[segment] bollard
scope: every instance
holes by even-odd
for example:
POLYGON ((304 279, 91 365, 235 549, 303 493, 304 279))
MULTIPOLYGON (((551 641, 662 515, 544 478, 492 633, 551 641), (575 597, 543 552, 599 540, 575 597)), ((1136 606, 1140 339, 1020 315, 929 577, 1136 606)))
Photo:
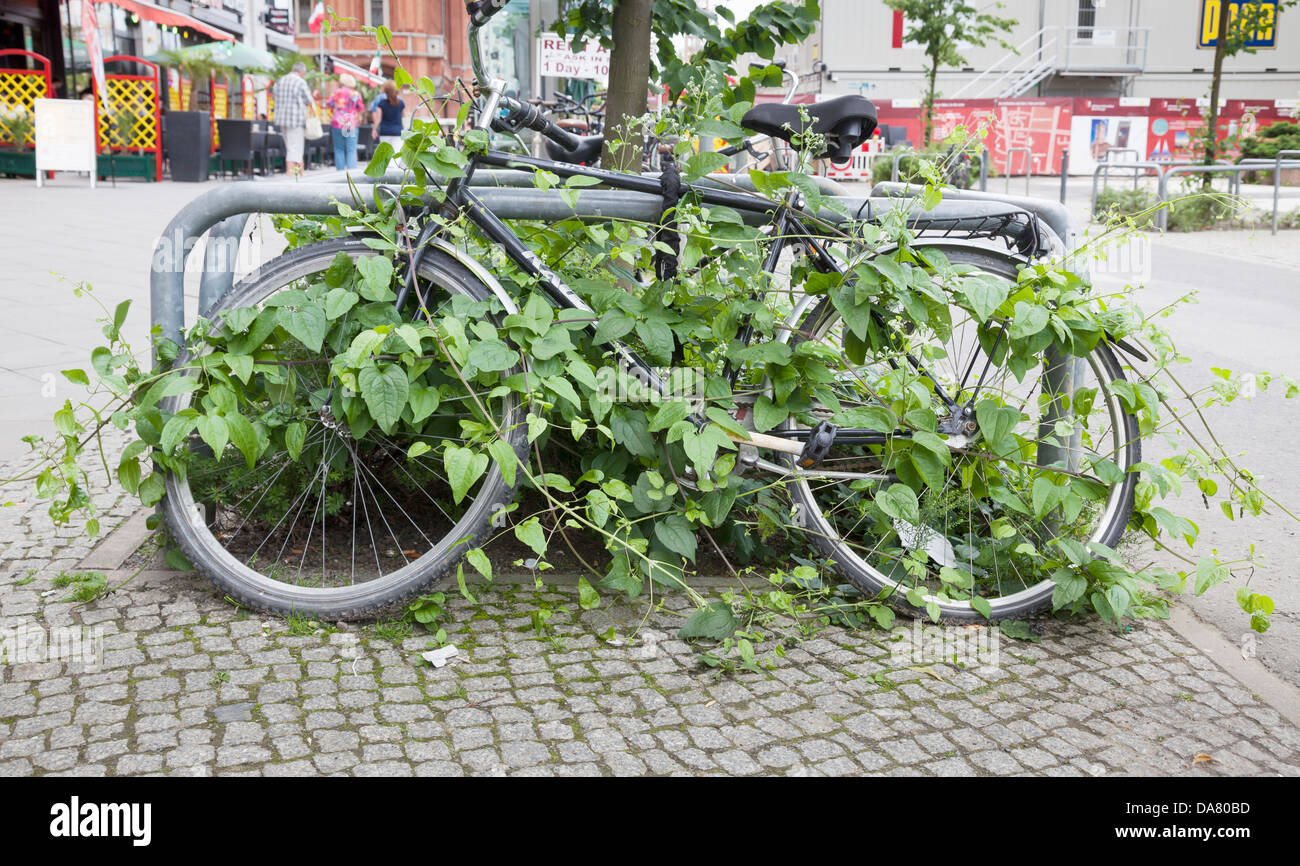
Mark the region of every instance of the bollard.
POLYGON ((1061 155, 1060 174, 1061 178, 1059 199, 1062 204, 1066 202, 1068 171, 1068 150, 1064 150, 1061 155))

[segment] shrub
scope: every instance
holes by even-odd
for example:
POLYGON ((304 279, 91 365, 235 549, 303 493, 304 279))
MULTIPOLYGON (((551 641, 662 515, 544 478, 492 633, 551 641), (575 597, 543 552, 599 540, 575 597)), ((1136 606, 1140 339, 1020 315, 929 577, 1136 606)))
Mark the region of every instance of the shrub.
POLYGON ((1152 212, 1158 201, 1154 194, 1143 189, 1125 189, 1104 187, 1098 195, 1093 219, 1099 218, 1106 220, 1115 217, 1129 217, 1134 219, 1136 225, 1143 228, 1150 228, 1154 222, 1152 212))

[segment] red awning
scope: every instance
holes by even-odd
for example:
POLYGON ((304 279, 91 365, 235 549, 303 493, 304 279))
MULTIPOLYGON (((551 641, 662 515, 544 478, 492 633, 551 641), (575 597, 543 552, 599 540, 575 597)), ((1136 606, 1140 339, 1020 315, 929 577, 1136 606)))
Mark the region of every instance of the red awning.
POLYGON ((234 36, 212 25, 173 10, 161 8, 139 0, 99 0, 99 2, 107 2, 155 23, 189 29, 206 35, 216 40, 224 40, 235 41, 234 36))

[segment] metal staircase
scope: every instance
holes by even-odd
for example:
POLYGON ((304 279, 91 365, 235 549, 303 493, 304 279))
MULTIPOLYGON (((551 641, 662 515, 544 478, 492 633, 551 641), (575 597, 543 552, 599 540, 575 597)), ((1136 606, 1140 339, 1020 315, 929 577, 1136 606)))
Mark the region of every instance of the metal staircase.
POLYGON ((1036 85, 1052 76, 1074 75, 1127 77, 1141 73, 1145 67, 1150 28, 1083 28, 1051 26, 1036 31, 983 72, 966 83, 948 98, 1013 98, 1023 95, 1036 85))

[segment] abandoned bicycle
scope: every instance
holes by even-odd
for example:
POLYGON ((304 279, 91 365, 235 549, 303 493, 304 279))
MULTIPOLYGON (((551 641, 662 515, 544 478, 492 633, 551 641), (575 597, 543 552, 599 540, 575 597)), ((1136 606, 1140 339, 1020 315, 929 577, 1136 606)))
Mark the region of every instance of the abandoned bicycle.
MULTIPOLYGON (((674 401, 674 386, 647 357, 702 364, 691 348, 617 309, 598 314, 589 291, 566 282, 476 196, 469 180, 478 168, 519 168, 587 179, 614 189, 659 194, 659 179, 469 148, 463 174, 445 185, 443 203, 412 226, 409 247, 388 251, 364 234, 309 244, 275 259, 205 312, 209 338, 192 341, 175 364, 198 373, 196 390, 169 396, 163 414, 193 418, 195 425, 237 396, 262 412, 257 426, 232 421, 228 440, 255 438, 254 447, 213 451, 168 474, 163 508, 173 536, 194 565, 237 601, 262 609, 335 618, 370 617, 414 597, 458 566, 510 509, 539 420, 523 395, 544 387, 553 400, 566 400, 564 352, 581 346, 600 351, 666 402, 674 401), (527 300, 497 276, 515 270, 534 285, 527 300), (533 332, 528 358, 511 345, 511 328, 533 332), (466 223, 487 246, 487 254, 467 254, 466 223), (248 365, 221 371, 228 356, 251 357, 248 365)), ((786 488, 792 526, 812 541, 832 567, 868 595, 956 620, 1021 616, 1049 604, 1053 587, 1034 563, 1035 549, 1057 540, 1114 545, 1133 508, 1138 424, 1121 399, 1123 367, 1105 338, 1071 355, 1058 351, 1049 336, 1035 355, 1007 351, 1013 321, 994 311, 981 318, 953 305, 942 328, 911 328, 886 305, 860 316, 849 300, 898 266, 857 237, 825 231, 794 188, 779 200, 699 182, 685 185, 682 195, 765 227, 753 298, 782 297, 764 312, 733 323, 735 337, 709 369, 704 405, 685 406, 667 430, 655 431, 615 409, 606 417, 614 438, 639 455, 667 452, 681 485, 715 492, 737 477, 762 477, 786 488), (769 376, 772 360, 797 358, 807 384, 769 376), (1063 507, 1057 493, 1067 487, 1087 493, 1080 508, 1063 507)), ((1048 250, 1041 225, 1020 209, 961 202, 911 214, 913 273, 954 273, 1004 300, 1013 294, 1021 267, 1048 250)), ((504 81, 484 74, 476 37, 497 6, 471 1, 470 48, 480 94, 477 127, 529 128, 572 151, 575 138, 530 106, 504 96, 504 81)), ((874 107, 856 95, 819 104, 808 122, 833 157, 859 145, 875 127, 874 107)), ((796 106, 766 105, 751 110, 742 125, 790 141, 803 122, 796 106)), ((212 437, 189 436, 191 452, 212 437)))

